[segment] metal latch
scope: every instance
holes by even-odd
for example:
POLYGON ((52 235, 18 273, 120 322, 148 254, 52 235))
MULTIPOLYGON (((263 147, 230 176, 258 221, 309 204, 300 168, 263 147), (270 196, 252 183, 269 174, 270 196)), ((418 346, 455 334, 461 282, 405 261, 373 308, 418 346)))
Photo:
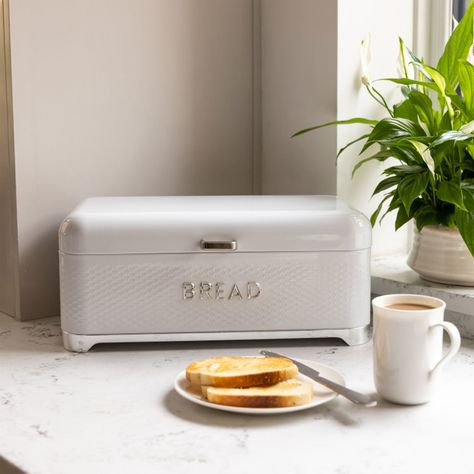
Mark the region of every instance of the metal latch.
POLYGON ((233 240, 229 241, 212 241, 200 240, 200 246, 202 250, 232 251, 237 250, 237 241, 233 240))

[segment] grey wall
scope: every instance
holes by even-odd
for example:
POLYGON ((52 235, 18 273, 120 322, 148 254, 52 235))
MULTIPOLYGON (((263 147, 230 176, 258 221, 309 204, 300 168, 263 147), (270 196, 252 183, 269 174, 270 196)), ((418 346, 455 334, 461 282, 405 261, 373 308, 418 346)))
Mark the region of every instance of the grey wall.
POLYGON ((337 1, 317 0, 262 0, 262 188, 264 194, 336 194, 336 168, 335 164, 337 140, 335 127, 324 129, 318 132, 291 139, 291 135, 298 130, 320 123, 337 119, 337 46, 338 42, 337 19, 337 1))

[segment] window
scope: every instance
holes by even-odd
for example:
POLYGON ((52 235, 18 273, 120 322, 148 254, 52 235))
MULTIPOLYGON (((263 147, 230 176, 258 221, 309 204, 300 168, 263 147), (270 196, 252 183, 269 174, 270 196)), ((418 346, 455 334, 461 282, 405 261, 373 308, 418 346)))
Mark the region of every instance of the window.
POLYGON ((464 14, 468 5, 470 4, 472 0, 453 0, 453 16, 456 21, 460 20, 464 14))

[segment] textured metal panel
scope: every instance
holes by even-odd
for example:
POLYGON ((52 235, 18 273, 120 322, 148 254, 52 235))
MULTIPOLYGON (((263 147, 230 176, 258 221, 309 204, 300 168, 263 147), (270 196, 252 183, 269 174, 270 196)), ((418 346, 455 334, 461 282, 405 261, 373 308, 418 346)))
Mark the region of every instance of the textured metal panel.
POLYGON ((60 255, 62 329, 74 334, 155 333, 302 330, 363 327, 369 323, 370 274, 369 267, 369 250, 349 252, 339 252, 243 254, 203 254, 91 256, 60 255), (197 286, 202 282, 223 282, 224 300, 200 299, 198 294, 194 299, 183 300, 182 282, 194 282, 197 286), (244 288, 248 281, 258 282, 263 290, 258 298, 246 300, 244 288), (235 298, 228 300, 233 283, 238 284, 244 295, 244 299, 235 298))

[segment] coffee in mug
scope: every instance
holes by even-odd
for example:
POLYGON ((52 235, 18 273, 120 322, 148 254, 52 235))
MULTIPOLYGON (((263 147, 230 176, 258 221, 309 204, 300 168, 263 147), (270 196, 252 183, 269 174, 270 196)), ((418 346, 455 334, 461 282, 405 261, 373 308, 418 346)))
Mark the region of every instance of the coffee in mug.
POLYGON ((445 302, 437 298, 421 295, 397 294, 377 297, 372 301, 374 333, 373 337, 374 377, 377 390, 383 398, 392 402, 411 405, 424 403, 430 400, 440 380, 441 370, 447 361, 453 357, 460 347, 460 333, 452 323, 444 321, 445 302), (443 329, 447 332, 451 341, 447 354, 443 357, 442 353, 443 329))
POLYGON ((409 311, 418 310, 422 310, 433 309, 433 307, 425 305, 418 304, 404 303, 397 303, 389 305, 386 307, 390 309, 405 310, 411 310, 409 311))

